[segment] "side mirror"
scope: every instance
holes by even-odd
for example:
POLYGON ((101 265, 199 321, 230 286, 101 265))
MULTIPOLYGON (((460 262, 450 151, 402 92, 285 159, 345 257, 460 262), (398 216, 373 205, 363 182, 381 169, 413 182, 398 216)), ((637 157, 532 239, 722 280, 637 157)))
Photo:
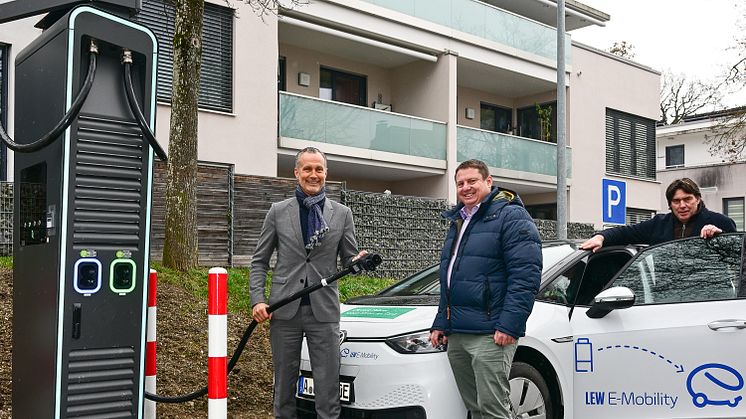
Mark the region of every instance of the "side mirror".
POLYGON ((614 309, 623 309, 631 307, 635 301, 635 295, 628 287, 612 287, 603 291, 596 296, 593 304, 586 313, 587 316, 591 318, 602 318, 614 309))

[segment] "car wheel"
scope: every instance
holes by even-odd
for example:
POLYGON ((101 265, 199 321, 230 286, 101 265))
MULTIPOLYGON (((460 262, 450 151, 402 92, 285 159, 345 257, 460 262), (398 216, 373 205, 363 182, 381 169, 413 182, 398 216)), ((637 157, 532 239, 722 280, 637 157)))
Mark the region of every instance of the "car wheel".
POLYGON ((536 368, 526 363, 517 361, 513 363, 509 376, 512 417, 516 419, 554 419, 554 409, 552 403, 552 398, 548 387, 543 377, 536 368))

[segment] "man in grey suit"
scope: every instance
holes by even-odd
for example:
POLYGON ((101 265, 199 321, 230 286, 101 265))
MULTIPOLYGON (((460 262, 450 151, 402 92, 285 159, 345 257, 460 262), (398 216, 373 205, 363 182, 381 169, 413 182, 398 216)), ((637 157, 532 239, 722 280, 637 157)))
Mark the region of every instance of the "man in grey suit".
POLYGON ((340 312, 337 282, 309 294, 300 301, 296 300, 268 315, 265 299, 265 280, 272 254, 277 250, 277 261, 273 271, 269 302, 272 304, 336 272, 338 256, 345 266, 367 252, 358 253, 351 210, 343 205, 326 198, 324 186, 327 172, 326 156, 316 148, 308 147, 297 153, 294 173, 298 183, 294 197, 272 205, 265 219, 259 240, 251 262, 250 291, 254 318, 258 323, 270 319, 270 338, 274 367, 274 414, 277 419, 296 418, 295 393, 299 368, 302 337, 306 335, 313 372, 317 416, 321 419, 340 418, 339 387, 339 328, 340 312))

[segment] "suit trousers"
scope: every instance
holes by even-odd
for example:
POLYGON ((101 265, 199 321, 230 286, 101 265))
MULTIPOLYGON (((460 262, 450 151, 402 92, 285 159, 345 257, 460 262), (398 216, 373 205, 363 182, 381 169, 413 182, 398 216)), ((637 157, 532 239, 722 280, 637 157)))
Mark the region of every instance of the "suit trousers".
POLYGON ((495 345, 493 335, 483 334, 484 335, 455 333, 448 336, 448 344, 447 353, 457 386, 466 407, 471 413, 471 419, 507 419, 512 418, 510 410, 510 397, 509 375, 512 362, 517 347, 516 343, 504 346, 495 345))
POLYGON ((339 384, 340 361, 339 350, 339 322, 318 322, 314 316, 311 305, 301 305, 293 319, 287 320, 271 319, 270 324, 270 338, 274 367, 274 414, 276 419, 297 419, 295 396, 297 389, 303 333, 306 336, 313 373, 316 411, 318 419, 338 419, 340 415, 339 384))

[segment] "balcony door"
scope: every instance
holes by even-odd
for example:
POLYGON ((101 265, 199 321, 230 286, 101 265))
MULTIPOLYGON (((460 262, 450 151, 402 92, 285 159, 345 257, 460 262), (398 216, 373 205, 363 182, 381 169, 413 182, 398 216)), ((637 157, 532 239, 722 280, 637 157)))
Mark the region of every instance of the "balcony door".
POLYGON ((508 133, 511 129, 512 113, 512 109, 505 108, 485 103, 480 103, 480 128, 486 130, 504 133, 508 133))
POLYGON ((367 100, 367 80, 365 76, 361 76, 327 68, 321 67, 320 72, 320 87, 319 98, 357 105, 366 106, 367 100))

